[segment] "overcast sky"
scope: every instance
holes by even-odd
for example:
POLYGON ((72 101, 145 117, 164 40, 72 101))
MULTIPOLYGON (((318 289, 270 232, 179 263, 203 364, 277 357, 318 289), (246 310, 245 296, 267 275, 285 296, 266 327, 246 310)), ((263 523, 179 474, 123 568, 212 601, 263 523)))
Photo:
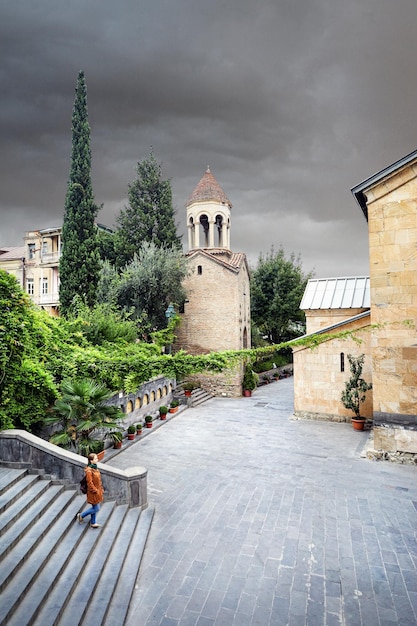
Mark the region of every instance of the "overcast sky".
POLYGON ((417 0, 117 0, 41 0, 0 0, 0 246, 23 245, 24 231, 62 225, 71 146, 71 117, 78 71, 85 70, 91 135, 93 188, 96 202, 104 205, 97 220, 110 226, 126 203, 127 185, 135 179, 137 162, 148 156, 151 145, 165 177, 171 179, 180 232, 185 233, 185 203, 208 166, 232 203, 231 249, 246 253, 252 266, 260 254, 282 245, 287 253, 300 254, 305 272, 314 270, 316 277, 368 274, 368 226, 349 189, 417 148, 417 0))

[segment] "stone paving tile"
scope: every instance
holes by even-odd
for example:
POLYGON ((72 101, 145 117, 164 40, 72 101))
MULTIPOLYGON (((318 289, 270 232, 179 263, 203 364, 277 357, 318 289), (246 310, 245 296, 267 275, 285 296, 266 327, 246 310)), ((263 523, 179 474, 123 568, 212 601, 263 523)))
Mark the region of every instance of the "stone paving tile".
POLYGON ((250 399, 213 399, 198 407, 185 410, 143 440, 114 457, 110 464, 123 469, 137 465, 148 467, 148 496, 156 510, 126 626, 378 626, 417 626, 417 468, 365 460, 361 456, 368 434, 355 432, 350 425, 292 420, 292 379, 285 379, 258 389, 250 399))

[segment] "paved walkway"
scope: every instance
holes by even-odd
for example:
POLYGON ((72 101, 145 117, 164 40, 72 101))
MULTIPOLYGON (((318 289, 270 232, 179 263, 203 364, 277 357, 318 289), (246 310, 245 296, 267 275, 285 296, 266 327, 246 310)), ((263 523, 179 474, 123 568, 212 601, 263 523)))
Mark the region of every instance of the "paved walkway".
POLYGON ((127 626, 395 626, 416 626, 417 618, 417 467, 370 461, 360 456, 369 434, 354 431, 350 425, 292 420, 293 379, 285 379, 259 388, 250 399, 212 399, 198 408, 188 409, 110 462, 123 469, 137 464, 148 467, 148 495, 156 510, 129 616, 127 626))

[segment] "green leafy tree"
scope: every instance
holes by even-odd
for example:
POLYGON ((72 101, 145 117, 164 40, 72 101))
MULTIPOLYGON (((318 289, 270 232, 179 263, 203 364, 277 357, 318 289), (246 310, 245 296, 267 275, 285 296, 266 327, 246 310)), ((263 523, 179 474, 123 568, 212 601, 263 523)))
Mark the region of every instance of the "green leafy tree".
POLYGON ((304 274, 300 257, 293 254, 286 258, 282 246, 276 253, 273 247, 267 256, 260 255, 257 268, 251 273, 251 311, 253 323, 258 327, 260 334, 272 344, 276 344, 303 335, 305 327, 305 315, 299 308, 306 284, 312 273, 304 274))
POLYGON ((36 309, 27 296, 22 290, 14 277, 0 269, 0 429, 13 428, 23 428, 30 431, 42 422, 48 406, 58 396, 52 375, 44 366, 49 350, 51 363, 55 363, 53 345, 57 338, 49 326, 50 317, 46 312, 36 309))
POLYGON ((129 319, 127 314, 118 310, 109 303, 100 303, 91 308, 86 305, 82 299, 78 298, 74 301, 70 318, 72 322, 72 329, 75 331, 79 329, 88 342, 93 345, 101 345, 105 343, 115 343, 124 344, 136 341, 137 337, 137 327, 135 323, 129 319))
POLYGON ((94 202, 91 179, 91 165, 90 128, 88 120, 87 101, 87 93, 84 72, 81 71, 78 76, 75 101, 72 116, 72 147, 70 173, 65 203, 65 211, 62 232, 63 248, 59 266, 60 280, 60 311, 63 316, 68 315, 74 296, 78 294, 83 297, 88 305, 93 305, 95 301, 95 294, 100 265, 95 222, 98 209, 94 202))
MULTIPOLYGON (((175 248, 158 247, 153 243, 144 242, 138 249, 137 255, 125 268, 121 273, 119 282, 116 288, 116 294, 115 298, 118 306, 124 311, 132 313, 132 318, 136 320, 145 335, 152 331, 164 328, 167 323, 165 312, 169 303, 182 303, 185 299, 185 293, 182 283, 188 272, 187 262, 181 251, 175 248)), ((109 297, 113 300, 113 295, 109 292, 109 297)))
POLYGON ((114 234, 107 231, 98 229, 97 232, 97 240, 100 259, 103 261, 107 261, 115 265, 116 258, 114 238, 114 234))
POLYGON ((368 383, 362 378, 362 374, 365 357, 366 355, 362 354, 356 358, 350 354, 347 355, 350 366, 350 378, 345 383, 345 388, 341 395, 341 402, 345 408, 354 412, 356 418, 360 418, 360 407, 366 398, 366 392, 372 389, 372 383, 368 383))
POLYGON ((99 431, 104 431, 104 436, 112 437, 121 430, 118 423, 119 419, 123 418, 123 413, 116 407, 105 403, 114 393, 101 384, 89 379, 85 380, 64 381, 61 386, 62 396, 56 400, 53 410, 53 414, 45 419, 45 423, 51 425, 59 427, 50 438, 50 442, 82 454, 87 455, 92 448, 95 439, 93 435, 97 435, 99 431))
POLYGON ((116 255, 116 264, 120 269, 132 260, 143 242, 152 242, 158 247, 170 247, 181 248, 181 238, 177 235, 170 180, 162 180, 161 165, 156 160, 151 149, 149 156, 137 164, 137 179, 128 187, 128 206, 121 211, 117 219, 117 227, 114 240, 116 255))

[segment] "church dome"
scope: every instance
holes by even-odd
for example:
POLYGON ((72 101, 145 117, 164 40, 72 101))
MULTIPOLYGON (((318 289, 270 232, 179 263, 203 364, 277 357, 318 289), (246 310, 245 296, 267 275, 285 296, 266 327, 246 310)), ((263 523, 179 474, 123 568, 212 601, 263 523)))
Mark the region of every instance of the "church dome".
POLYGON ((194 203, 199 202, 215 201, 227 205, 231 209, 232 204, 215 178, 208 167, 205 173, 187 201, 186 206, 187 207, 194 203))

